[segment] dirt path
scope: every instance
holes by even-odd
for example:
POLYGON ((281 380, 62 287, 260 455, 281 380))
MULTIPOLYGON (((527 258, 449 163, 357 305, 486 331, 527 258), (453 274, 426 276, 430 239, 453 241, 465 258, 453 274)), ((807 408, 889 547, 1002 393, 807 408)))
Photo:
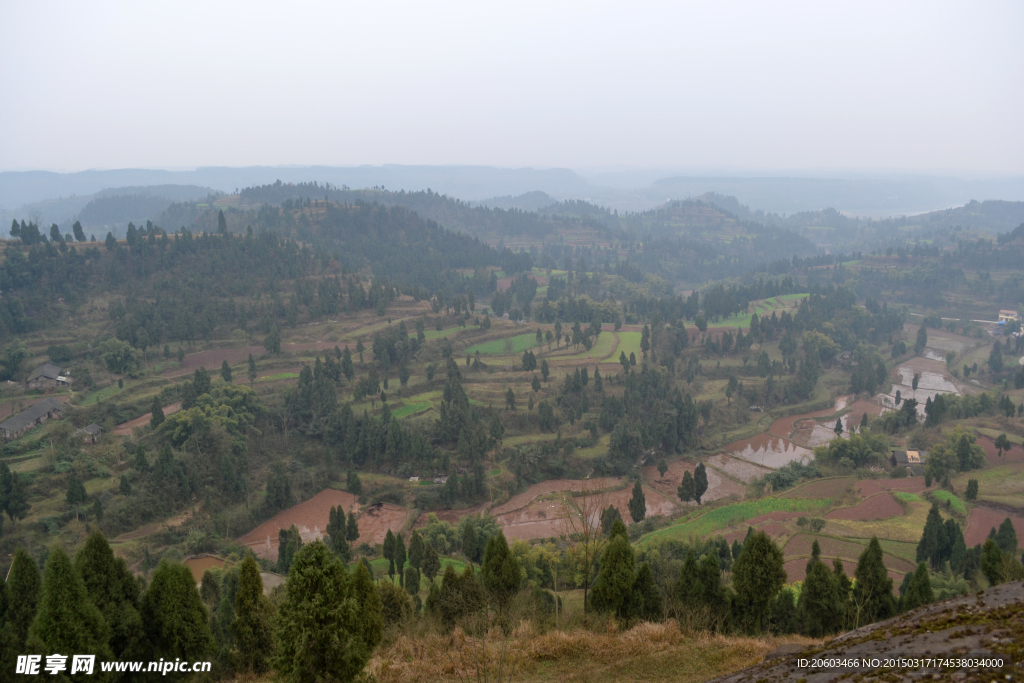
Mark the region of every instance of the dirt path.
MULTIPOLYGON (((114 435, 130 436, 134 428, 148 425, 152 417, 152 413, 147 413, 137 418, 117 425, 112 432, 114 435)), ((180 401, 163 407, 162 410, 165 417, 179 411, 181 407, 180 401)))

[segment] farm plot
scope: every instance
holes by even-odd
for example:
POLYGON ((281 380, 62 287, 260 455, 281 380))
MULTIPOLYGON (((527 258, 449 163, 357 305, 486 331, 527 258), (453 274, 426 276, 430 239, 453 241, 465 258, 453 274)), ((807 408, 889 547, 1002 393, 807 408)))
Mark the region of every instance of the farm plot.
POLYGON ((849 492, 855 480, 851 477, 842 477, 811 482, 782 493, 779 497, 796 498, 827 498, 836 499, 841 498, 849 492))
MULTIPOLYGON (((875 536, 895 541, 901 541, 916 544, 919 540, 931 505, 926 501, 908 502, 906 511, 901 507, 902 514, 884 519, 859 520, 831 517, 826 516, 828 533, 838 536, 866 539, 875 536)), ((873 496, 867 503, 879 496, 873 496)), ((900 505, 893 499, 893 504, 900 505)))
POLYGON ((193 373, 197 368, 204 367, 212 372, 220 368, 223 361, 227 361, 232 366, 245 362, 251 353, 255 358, 266 352, 263 347, 249 346, 208 350, 186 355, 182 364, 176 368, 164 373, 168 378, 193 373))
POLYGON ((797 445, 789 440, 762 433, 751 438, 738 441, 727 445, 721 449, 730 455, 764 467, 775 469, 779 468, 793 461, 809 462, 813 454, 809 449, 797 445))
POLYGON ((964 490, 971 478, 979 481, 978 499, 983 502, 995 503, 996 505, 1019 509, 1024 508, 1024 467, 1016 463, 989 468, 988 470, 966 472, 957 477, 954 481, 957 490, 964 490))
POLYGON ((530 502, 539 497, 554 493, 566 491, 579 492, 585 490, 593 491, 597 495, 602 495, 601 492, 622 484, 623 479, 609 477, 584 480, 558 479, 545 481, 531 486, 526 491, 511 498, 503 504, 490 509, 491 514, 496 516, 508 513, 527 506, 530 502))
POLYGON ((510 338, 492 340, 473 345, 467 348, 465 353, 472 355, 478 352, 482 355, 497 355, 520 354, 527 350, 538 346, 536 339, 535 332, 516 335, 510 338))
POLYGON ((992 439, 984 436, 977 439, 976 443, 982 446, 986 453, 986 456, 990 464, 999 465, 1006 463, 1017 463, 1024 462, 1024 448, 1014 443, 1009 451, 1004 451, 1001 456, 999 454, 992 439))
MULTIPOLYGON (((666 464, 668 468, 665 477, 661 477, 655 465, 649 465, 643 468, 642 475, 645 483, 671 500, 676 500, 678 488, 685 472, 689 471, 692 475, 698 464, 694 461, 678 459, 666 464)), ((731 496, 741 497, 745 491, 740 485, 723 476, 713 468, 705 467, 708 480, 708 489, 702 497, 702 502, 707 503, 731 496)))
POLYGON ((748 483, 772 471, 746 461, 731 457, 725 454, 718 454, 709 458, 708 463, 714 467, 743 482, 748 483))
POLYGON ((883 492, 870 497, 853 507, 834 510, 825 515, 825 519, 832 520, 846 520, 865 521, 882 520, 903 515, 904 511, 902 507, 889 492, 883 492))
POLYGON ((1019 539, 1024 538, 1024 518, 1014 515, 1009 515, 1003 511, 977 506, 972 509, 968 522, 967 528, 964 533, 965 543, 969 548, 977 544, 983 544, 992 528, 998 529, 1004 520, 1009 517, 1019 539))
MULTIPOLYGON (((239 539, 240 543, 253 549, 257 556, 267 559, 277 560, 278 533, 282 529, 289 529, 293 524, 297 527, 304 542, 315 540, 322 537, 328 524, 330 508, 340 505, 348 512, 356 507, 356 498, 353 494, 332 489, 326 489, 310 499, 279 513, 239 539)), ((361 541, 368 539, 362 516, 359 522, 361 541)))
POLYGON ((702 537, 736 524, 745 525, 747 520, 774 511, 815 513, 828 506, 831 501, 825 500, 780 498, 773 497, 752 501, 747 501, 711 510, 704 514, 651 533, 645 539, 687 539, 692 535, 702 537))

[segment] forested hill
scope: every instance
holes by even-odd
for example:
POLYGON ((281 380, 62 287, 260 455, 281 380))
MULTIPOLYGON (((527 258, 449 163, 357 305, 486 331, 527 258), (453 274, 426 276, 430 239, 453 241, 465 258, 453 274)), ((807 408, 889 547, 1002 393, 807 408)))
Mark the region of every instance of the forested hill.
POLYGON ((425 218, 434 221, 448 229, 479 236, 490 234, 497 236, 528 235, 541 238, 556 231, 566 220, 513 208, 507 209, 478 206, 428 190, 413 192, 400 191, 396 192, 379 189, 352 190, 314 183, 286 184, 280 183, 248 188, 239 192, 242 205, 281 205, 285 202, 303 202, 307 200, 327 200, 341 204, 376 203, 385 206, 400 206, 410 209, 425 218))
POLYGON ((501 254, 477 238, 449 230, 405 207, 363 202, 340 204, 334 202, 285 200, 280 207, 266 203, 253 216, 252 226, 258 230, 270 230, 315 246, 333 257, 346 269, 352 271, 370 266, 375 276, 387 278, 401 284, 423 287, 432 292, 447 288, 453 280, 461 277, 453 269, 476 269, 491 265, 503 265, 511 273, 533 267, 524 254, 525 263, 517 267, 518 259, 509 253, 501 254))

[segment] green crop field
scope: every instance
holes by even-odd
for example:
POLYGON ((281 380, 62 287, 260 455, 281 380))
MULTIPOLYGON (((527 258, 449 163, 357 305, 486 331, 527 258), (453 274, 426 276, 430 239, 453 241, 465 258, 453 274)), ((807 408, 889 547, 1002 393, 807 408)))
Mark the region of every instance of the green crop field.
POLYGON ((615 353, 617 344, 614 333, 610 332, 604 331, 598 337, 596 342, 589 351, 585 350, 569 357, 573 359, 587 359, 589 357, 596 361, 607 359, 617 360, 617 353, 615 353))
POLYGON ((754 501, 747 501, 711 510, 704 514, 675 525, 653 532, 644 538, 644 542, 657 538, 687 539, 691 536, 705 536, 728 526, 771 512, 781 511, 790 512, 817 512, 832 505, 831 499, 783 498, 770 497, 754 501))
POLYGON ((535 333, 527 333, 514 336, 511 339, 511 349, 507 348, 505 339, 501 339, 493 340, 474 345, 466 349, 466 354, 474 354, 478 352, 482 355, 496 355, 521 354, 526 350, 534 348, 538 345, 536 341, 535 333))
POLYGON ((934 498, 944 503, 948 503, 953 510, 961 514, 966 514, 966 508, 961 500, 954 494, 945 490, 938 490, 932 494, 934 498))
POLYGON ((465 329, 469 329, 459 326, 454 326, 437 331, 436 329, 425 330, 424 333, 425 339, 429 341, 448 336, 452 334, 457 333, 465 329))
POLYGON ((428 410, 432 407, 432 403, 428 401, 419 401, 421 402, 408 403, 392 411, 392 416, 396 418, 402 418, 410 415, 428 410))
POLYGON ((642 352, 640 346, 642 336, 642 332, 621 331, 616 334, 618 334, 619 342, 616 348, 609 356, 609 360, 618 360, 621 353, 625 353, 627 359, 633 352, 638 360, 642 358, 642 352))
POLYGON ((291 379, 299 377, 299 373, 283 372, 260 377, 255 381, 260 382, 274 381, 285 379, 291 379))
POLYGON ((920 501, 922 499, 917 494, 906 492, 898 491, 894 493, 894 494, 897 499, 904 502, 920 501))

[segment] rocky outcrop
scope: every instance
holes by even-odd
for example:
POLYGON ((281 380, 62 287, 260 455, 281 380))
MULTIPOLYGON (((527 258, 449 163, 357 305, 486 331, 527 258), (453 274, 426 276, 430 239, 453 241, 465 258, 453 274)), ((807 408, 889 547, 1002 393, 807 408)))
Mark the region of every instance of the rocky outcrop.
POLYGON ((805 649, 798 646, 784 646, 768 654, 763 663, 715 680, 721 683, 759 683, 784 680, 796 683, 820 683, 843 680, 855 681, 882 680, 887 682, 928 680, 965 681, 1024 680, 1024 581, 997 586, 980 593, 955 598, 916 609, 894 618, 850 631, 820 645, 805 649), (962 667, 948 661, 969 656, 1002 661, 1003 667, 962 667), (814 662, 829 665, 815 668, 814 662))

